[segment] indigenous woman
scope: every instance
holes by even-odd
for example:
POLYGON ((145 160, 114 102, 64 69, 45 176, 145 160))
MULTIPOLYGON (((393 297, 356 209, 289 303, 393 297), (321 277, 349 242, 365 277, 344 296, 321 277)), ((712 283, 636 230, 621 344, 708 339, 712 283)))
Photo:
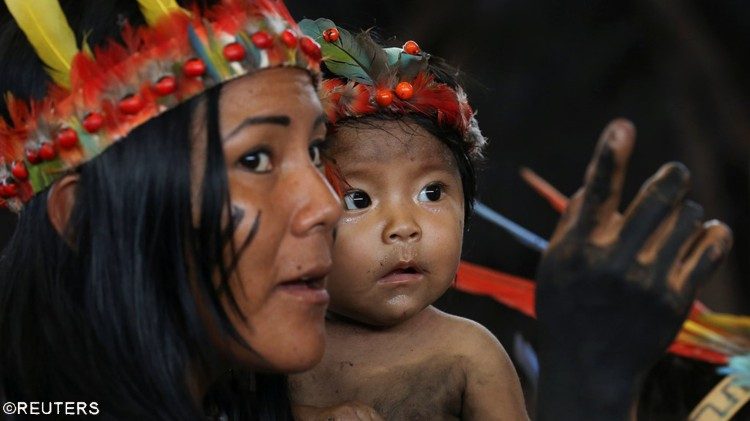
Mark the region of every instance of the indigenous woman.
MULTIPOLYGON (((169 1, 130 3, 114 9, 99 1, 73 2, 63 9, 55 2, 8 1, 3 13, 2 92, 9 91, 5 120, 0 127, 1 205, 20 213, 18 226, 0 261, 0 401, 85 402, 84 410, 111 419, 199 419, 208 414, 236 414, 243 419, 270 414, 288 415, 283 378, 245 373, 241 370, 290 372, 308 369, 320 359, 324 345, 323 318, 328 298, 322 281, 331 264, 332 230, 341 208, 321 174, 320 148, 325 135, 325 121, 315 92, 321 55, 317 44, 301 34, 282 3, 271 1, 226 1, 217 7, 184 9, 169 1), (81 24, 71 29, 65 19, 81 24), (233 368, 227 380, 219 378, 233 368)), ((44 414, 71 415, 64 407, 43 406, 44 414)))

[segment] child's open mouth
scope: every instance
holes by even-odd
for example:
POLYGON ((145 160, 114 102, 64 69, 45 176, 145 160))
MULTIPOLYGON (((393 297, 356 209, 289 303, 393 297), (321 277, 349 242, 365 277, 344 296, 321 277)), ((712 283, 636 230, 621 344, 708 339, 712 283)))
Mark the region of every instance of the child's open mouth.
POLYGON ((378 280, 379 283, 396 284, 401 284, 415 282, 421 280, 424 276, 423 271, 416 264, 409 262, 402 262, 389 272, 387 273, 378 280))

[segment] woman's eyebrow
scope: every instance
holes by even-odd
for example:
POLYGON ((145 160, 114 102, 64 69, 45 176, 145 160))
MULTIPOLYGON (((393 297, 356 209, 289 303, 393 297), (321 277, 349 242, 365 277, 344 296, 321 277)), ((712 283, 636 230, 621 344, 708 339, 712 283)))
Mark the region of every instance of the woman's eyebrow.
POLYGON ((270 116, 263 116, 249 117, 244 120, 231 131, 223 140, 226 141, 233 137, 247 126, 265 124, 269 124, 278 125, 286 127, 290 125, 291 121, 290 117, 285 115, 272 115, 270 116))

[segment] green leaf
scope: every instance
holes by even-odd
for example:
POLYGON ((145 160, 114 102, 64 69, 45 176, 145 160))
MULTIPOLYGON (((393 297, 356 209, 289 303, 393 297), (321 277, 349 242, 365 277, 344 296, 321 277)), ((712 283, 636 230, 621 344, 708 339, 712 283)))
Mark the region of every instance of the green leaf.
POLYGON ((314 21, 307 19, 302 20, 299 24, 301 30, 320 44, 324 62, 327 68, 337 76, 344 77, 362 83, 373 84, 373 78, 370 73, 373 57, 362 47, 354 36, 344 29, 338 27, 329 19, 320 18, 314 21), (323 37, 323 32, 331 28, 337 28, 339 32, 339 39, 334 42, 326 42, 323 37))

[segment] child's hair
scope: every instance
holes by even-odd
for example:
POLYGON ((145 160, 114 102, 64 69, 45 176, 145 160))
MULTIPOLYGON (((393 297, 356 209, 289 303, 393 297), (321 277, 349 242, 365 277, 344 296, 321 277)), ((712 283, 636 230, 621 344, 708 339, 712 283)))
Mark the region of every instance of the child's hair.
MULTIPOLYGON (((436 122, 427 117, 419 115, 398 115, 387 113, 377 113, 359 118, 349 118, 338 121, 335 127, 330 128, 331 133, 335 133, 336 128, 345 127, 365 127, 382 128, 377 122, 386 121, 397 121, 412 122, 434 136, 448 148, 456 161, 462 184, 464 198, 465 222, 468 222, 472 212, 477 190, 476 181, 476 171, 475 166, 478 159, 469 157, 466 145, 461 135, 454 129, 439 126, 436 122)), ((342 182, 346 185, 346 180, 339 175, 329 174, 329 179, 339 177, 330 181, 336 184, 342 182)), ((335 149, 335 145, 330 145, 328 158, 335 166, 335 158, 330 155, 330 151, 335 149)))
MULTIPOLYGON (((328 124, 329 134, 335 134, 337 127, 349 127, 364 126, 379 127, 378 121, 398 121, 411 122, 419 126, 447 146, 455 160, 461 178, 464 196, 465 221, 468 222, 472 213, 477 190, 476 179, 476 168, 483 158, 482 152, 487 140, 479 130, 473 110, 463 130, 455 125, 445 124, 441 120, 441 113, 404 112, 402 107, 398 113, 387 107, 385 108, 373 108, 368 112, 360 116, 346 116, 328 124)), ((423 75, 432 78, 433 83, 446 85, 454 92, 459 101, 466 101, 464 91, 461 85, 458 71, 441 58, 424 54, 425 65, 422 70, 423 75)), ((372 31, 367 31, 356 36, 356 41, 364 50, 375 51, 382 48, 373 35, 372 31)), ((333 168, 326 173, 334 185, 347 184, 333 168)), ((326 66, 324 61, 324 78, 341 78, 342 76, 333 72, 326 66)), ((324 105, 328 99, 326 92, 322 92, 324 105)), ((335 167, 335 159, 329 155, 335 167)), ((325 90, 326 82, 320 90, 325 90)), ((335 150, 335 145, 330 146, 335 150)), ((377 60, 377 54, 373 60, 377 60)))

